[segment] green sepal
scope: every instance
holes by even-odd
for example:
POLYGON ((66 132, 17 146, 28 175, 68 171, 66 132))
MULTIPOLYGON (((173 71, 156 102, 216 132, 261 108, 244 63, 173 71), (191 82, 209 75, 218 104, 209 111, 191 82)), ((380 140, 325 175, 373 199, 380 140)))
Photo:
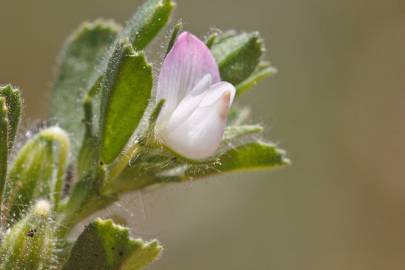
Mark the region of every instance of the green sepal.
POLYGON ((57 206, 60 201, 63 183, 63 179, 68 161, 70 145, 68 136, 64 131, 57 127, 44 129, 27 142, 19 152, 9 171, 7 180, 4 190, 4 196, 2 202, 2 215, 10 225, 20 218, 33 201, 39 198, 45 198, 50 200, 57 206))
POLYGON ((143 240, 130 238, 127 228, 115 224, 110 220, 97 219, 88 225, 78 238, 72 249, 70 257, 64 266, 62 270, 137 270, 142 269, 156 258, 160 253, 162 248, 156 240, 149 242, 144 242, 143 240))
POLYGON ((167 100, 162 99, 156 104, 155 104, 151 113, 148 120, 148 126, 145 133, 142 138, 141 138, 139 143, 146 144, 150 144, 154 142, 155 140, 155 129, 157 121, 157 120, 164 105, 166 101, 167 100))
POLYGON ((166 56, 169 53, 175 43, 176 40, 178 36, 181 32, 183 28, 183 24, 180 20, 180 22, 176 23, 174 27, 173 28, 168 45, 166 51, 166 56))
POLYGON ((5 234, 0 247, 0 270, 7 270, 28 269, 33 270, 52 269, 56 269, 56 265, 54 260, 56 239, 55 234, 54 222, 52 222, 52 216, 50 203, 44 200, 39 200, 32 208, 23 219, 18 222, 9 230, 5 234))
POLYGON ((9 142, 8 138, 9 130, 8 113, 7 108, 6 101, 4 97, 0 97, 0 202, 2 197, 5 181, 7 175, 8 161, 9 142))
POLYGON ((212 33, 207 37, 205 41, 206 45, 209 49, 211 49, 218 37, 218 33, 217 32, 213 32, 215 33, 212 33))
POLYGON ((87 92, 87 88, 93 75, 95 69, 105 55, 122 27, 111 21, 98 20, 92 23, 85 22, 79 28, 66 42, 59 58, 59 72, 53 88, 53 92, 51 102, 51 111, 50 116, 54 121, 68 132, 72 139, 74 154, 76 154, 80 145, 84 130, 82 120, 85 117, 82 109, 82 101, 83 97, 87 92))
POLYGON ((8 86, 0 87, 0 97, 4 97, 7 108, 7 115, 9 128, 8 135, 8 146, 9 150, 12 148, 15 140, 19 125, 21 117, 22 104, 22 100, 20 91, 16 88, 15 88, 10 85, 6 85, 8 86))
POLYGON ((152 76, 152 68, 147 62, 143 53, 135 52, 127 41, 123 41, 120 46, 116 46, 113 56, 110 60, 104 80, 102 84, 102 95, 100 124, 101 132, 101 161, 105 164, 110 164, 118 156, 125 146, 140 122, 148 105, 151 94, 153 81, 152 76))
POLYGON ((233 85, 237 85, 247 79, 252 74, 259 64, 264 51, 264 45, 261 38, 257 32, 236 34, 233 32, 226 32, 224 37, 218 37, 211 46, 211 50, 219 66, 221 76, 222 80, 232 83, 233 85))

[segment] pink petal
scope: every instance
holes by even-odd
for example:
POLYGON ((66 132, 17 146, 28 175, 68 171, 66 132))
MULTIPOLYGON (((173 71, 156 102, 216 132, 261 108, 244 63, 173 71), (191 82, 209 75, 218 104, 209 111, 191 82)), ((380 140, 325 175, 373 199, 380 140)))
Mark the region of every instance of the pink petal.
POLYGON ((157 90, 157 100, 165 99, 166 101, 164 111, 161 113, 170 113, 189 91, 191 91, 194 87, 205 75, 210 74, 213 83, 219 82, 220 78, 218 66, 209 48, 200 40, 195 36, 187 32, 183 32, 177 39, 173 47, 166 57, 162 66, 159 76, 157 90))

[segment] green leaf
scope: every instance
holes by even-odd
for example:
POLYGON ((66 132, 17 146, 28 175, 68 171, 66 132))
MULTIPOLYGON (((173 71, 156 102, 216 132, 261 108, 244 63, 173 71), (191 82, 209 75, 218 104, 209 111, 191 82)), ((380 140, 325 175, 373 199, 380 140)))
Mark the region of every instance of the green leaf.
POLYGON ((151 183, 155 184, 159 182, 165 183, 172 182, 179 182, 212 175, 232 172, 263 169, 267 170, 287 165, 290 163, 284 151, 276 147, 274 144, 257 141, 238 146, 230 149, 219 155, 216 161, 204 164, 184 164, 166 171, 159 174, 160 179, 156 179, 151 183))
POLYGON ((83 125, 82 121, 84 114, 82 109, 83 97, 87 92, 87 87, 96 67, 102 60, 120 30, 120 26, 110 21, 97 20, 93 23, 84 23, 67 41, 60 56, 59 73, 53 88, 50 117, 56 121, 58 125, 67 130, 72 139, 73 149, 76 155, 83 135, 83 125))
POLYGON ((220 43, 229 38, 233 37, 237 35, 237 32, 234 30, 228 30, 226 31, 221 33, 217 33, 215 32, 212 34, 210 35, 215 35, 217 36, 214 41, 216 42, 214 43, 220 43))
MULTIPOLYGON (((210 161, 198 163, 194 163, 171 156, 166 152, 159 150, 142 152, 131 165, 126 168, 110 188, 116 192, 125 192, 142 189, 148 186, 178 182, 182 182, 218 174, 229 173, 239 171, 256 170, 260 169, 269 170, 278 167, 288 165, 290 162, 284 151, 278 148, 274 144, 257 141, 237 146, 221 153, 210 161)), ((234 136, 249 133, 257 132, 262 129, 257 126, 246 127, 245 131, 238 131, 234 136)))
POLYGON ((4 234, 0 248, 0 270, 29 269, 35 270, 40 269, 56 269, 54 258, 56 241, 54 233, 53 222, 50 222, 51 216, 51 207, 48 201, 40 200, 34 206, 28 213, 26 217, 20 221, 8 231, 4 234))
POLYGON ((225 128, 223 141, 226 142, 248 135, 255 134, 263 132, 263 127, 259 125, 243 125, 239 126, 229 126, 225 128))
POLYGON ((101 152, 101 159, 103 163, 110 164, 121 152, 141 120, 147 107, 151 94, 153 81, 152 76, 152 68, 146 61, 145 56, 141 53, 134 52, 130 44, 124 42, 117 47, 109 64, 103 85, 102 90, 101 114, 100 121, 102 145, 101 152))
POLYGON ((232 32, 231 33, 227 32, 224 37, 218 37, 218 40, 212 45, 211 50, 219 66, 222 80, 227 81, 235 85, 237 85, 246 79, 254 72, 260 61, 264 51, 264 46, 262 40, 257 32, 249 33, 242 33, 237 35, 232 32))
POLYGON ((121 41, 127 39, 132 45, 135 50, 143 50, 155 37, 159 32, 167 23, 175 5, 173 1, 169 0, 147 0, 135 13, 117 37, 114 43, 102 61, 96 67, 86 88, 88 92, 93 92, 92 96, 96 95, 99 89, 97 85, 106 72, 108 64, 117 48, 117 47, 121 46, 121 41))
POLYGON ((128 38, 134 49, 138 51, 144 49, 154 38, 165 25, 166 25, 170 18, 170 16, 175 5, 173 1, 169 0, 148 0, 140 7, 134 15, 129 21, 120 35, 119 39, 128 38))
POLYGON ((276 74, 277 74, 277 69, 266 62, 261 62, 253 73, 247 78, 236 86, 236 90, 238 95, 239 95, 250 89, 256 85, 257 83, 266 78, 271 77, 276 74))
MULTIPOLYGON (((131 164, 134 157, 140 157, 137 159, 136 171, 138 172, 134 173, 130 168, 131 174, 144 174, 142 171, 143 166, 138 167, 139 163, 145 163, 144 161, 146 160, 148 171, 151 171, 153 167, 160 167, 159 159, 160 161, 162 159, 159 155, 155 155, 153 148, 158 145, 155 139, 155 134, 154 136, 156 122, 162 108, 166 100, 161 100, 156 104, 155 104, 149 116, 147 127, 132 145, 126 148, 119 158, 112 164, 108 167, 108 171, 107 173, 108 177, 103 186, 102 192, 106 194, 118 194, 134 190, 139 189, 150 184, 151 177, 146 179, 142 177, 136 181, 126 181, 122 174, 126 173, 128 168, 128 164, 131 164), (137 170, 140 167, 141 171, 137 170)), ((167 159, 165 156, 163 159, 167 159)))
POLYGON ((8 148, 11 149, 15 140, 20 121, 21 116, 22 100, 20 91, 10 85, 6 85, 8 86, 0 87, 0 97, 4 97, 6 102, 7 109, 8 109, 7 113, 9 129, 8 134, 9 132, 8 139, 8 148))
POLYGON ((94 133, 92 120, 93 118, 100 122, 104 122, 97 110, 93 112, 93 106, 99 102, 99 98, 98 93, 103 86, 102 82, 112 82, 104 78, 106 71, 115 51, 120 47, 123 39, 128 39, 136 49, 143 49, 156 35, 165 25, 169 19, 174 6, 173 2, 169 0, 147 0, 138 10, 127 24, 123 31, 116 37, 115 41, 103 58, 97 65, 93 66, 93 70, 85 87, 86 96, 84 104, 85 118, 85 128, 86 132, 80 155, 78 164, 80 176, 80 181, 74 188, 67 205, 65 205, 67 213, 63 219, 64 223, 73 224, 96 209, 103 207, 117 198, 99 194, 99 188, 102 181, 99 174, 100 170, 98 162, 100 154, 98 149, 100 144, 99 134, 94 133), (89 167, 96 169, 81 169, 89 167))
POLYGON ((58 127, 53 127, 43 130, 25 144, 18 154, 9 172, 5 187, 2 205, 2 215, 11 224, 20 218, 24 211, 29 208, 31 203, 38 198, 46 198, 52 200, 57 207, 60 200, 64 174, 67 166, 69 151, 69 140, 66 133, 58 127))
POLYGON ((0 97, 0 200, 1 200, 3 192, 5 181, 7 175, 8 159, 8 135, 9 125, 8 121, 6 101, 4 97, 0 97))
POLYGON ((97 219, 89 224, 81 234, 72 249, 70 257, 62 269, 65 270, 138 270, 143 268, 152 261, 160 254, 162 247, 155 241, 146 243, 139 239, 132 239, 129 235, 128 229, 118 225, 113 224, 112 220, 105 220, 97 219))
POLYGON ((244 170, 261 169, 269 169, 289 164, 289 160, 286 156, 284 151, 276 147, 274 144, 261 142, 259 141, 250 143, 233 148, 220 155, 219 159, 221 164, 214 169, 223 172, 228 172, 244 170))

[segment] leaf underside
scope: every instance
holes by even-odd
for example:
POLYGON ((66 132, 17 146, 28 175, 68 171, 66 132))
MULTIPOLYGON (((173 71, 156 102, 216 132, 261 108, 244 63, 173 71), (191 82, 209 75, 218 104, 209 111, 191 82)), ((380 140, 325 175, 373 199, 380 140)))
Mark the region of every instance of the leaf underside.
POLYGON ((76 154, 80 145, 84 130, 82 121, 84 117, 84 112, 82 108, 83 101, 83 97, 86 93, 88 83, 88 79, 94 72, 96 66, 102 61, 104 56, 115 39, 121 28, 120 26, 111 21, 106 21, 98 20, 93 23, 85 23, 69 38, 64 47, 59 62, 59 73, 53 88, 53 93, 51 101, 51 105, 50 118, 67 131, 68 131, 72 139, 74 153, 76 154))

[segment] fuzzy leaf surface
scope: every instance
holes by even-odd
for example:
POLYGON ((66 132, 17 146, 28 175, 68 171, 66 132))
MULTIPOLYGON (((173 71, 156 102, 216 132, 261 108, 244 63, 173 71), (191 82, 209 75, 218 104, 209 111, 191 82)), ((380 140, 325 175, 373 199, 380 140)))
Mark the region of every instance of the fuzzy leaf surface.
POLYGON ((237 126, 229 126, 225 128, 223 141, 225 142, 229 142, 244 136, 255 134, 263 132, 263 127, 259 125, 239 125, 237 126))
POLYGON ((8 123, 7 110, 6 101, 4 97, 0 97, 0 199, 1 199, 7 174, 8 160, 8 139, 9 127, 8 123))
POLYGON ((81 234, 72 249, 70 257, 63 268, 63 270, 137 270, 141 269, 154 260, 160 253, 162 248, 157 241, 145 242, 139 239, 134 239, 129 236, 128 229, 114 224, 111 220, 105 220, 97 219, 89 224, 81 234))
POLYGON ((223 37, 218 37, 216 42, 211 46, 211 50, 219 66, 221 76, 222 80, 232 83, 233 85, 237 85, 249 77, 257 67, 264 52, 264 45, 258 33, 246 33, 236 34, 232 32, 226 32, 223 37))
MULTIPOLYGON (((146 153, 141 157, 137 157, 136 161, 131 161, 131 165, 126 168, 116 182, 114 189, 118 192, 124 192, 142 189, 148 186, 176 182, 181 182, 219 174, 241 171, 257 170, 261 169, 268 170, 288 165, 289 161, 284 151, 280 149, 273 144, 259 141, 255 141, 231 148, 209 161, 198 163, 191 163, 186 160, 182 160, 177 157, 172 156, 165 151, 160 151, 146 153)), ((250 132, 259 130, 259 128, 254 126, 246 129, 250 132)))
POLYGON ((50 222, 51 214, 50 204, 45 201, 38 201, 25 217, 16 224, 5 234, 0 247, 0 270, 6 270, 29 269, 35 270, 50 269, 55 269, 56 266, 53 260, 54 258, 55 246, 54 223, 50 222))
POLYGON ((121 41, 126 39, 130 42, 135 50, 143 50, 156 36, 169 20, 176 3, 171 0, 147 0, 134 14, 116 38, 113 45, 110 48, 101 62, 96 66, 86 87, 86 91, 93 96, 97 94, 100 87, 97 85, 105 74, 109 63, 114 56, 114 53, 120 45, 121 41))
POLYGON ((130 42, 135 50, 141 50, 145 48, 154 38, 165 25, 166 25, 170 18, 170 16, 175 5, 172 0, 148 0, 140 7, 134 15, 128 22, 121 34, 119 38, 128 38, 130 42))
POLYGON ((127 143, 143 116, 151 95, 153 81, 152 76, 152 67, 147 63, 144 54, 134 52, 130 44, 124 43, 117 47, 109 64, 102 89, 101 116, 101 120, 100 124, 102 137, 102 141, 101 160, 106 164, 111 163, 119 154, 127 143))
POLYGON ((266 62, 261 62, 251 75, 243 81, 239 83, 236 87, 237 93, 239 95, 252 88, 259 82, 276 74, 277 74, 277 69, 266 62))
POLYGON ((60 199, 63 179, 68 160, 69 150, 69 140, 66 134, 60 128, 54 127, 43 130, 26 143, 20 151, 10 169, 4 191, 2 214, 5 219, 11 224, 20 219, 26 209, 28 209, 34 200, 40 198, 46 198, 52 200, 57 205, 60 199))
POLYGON ((21 117, 22 105, 22 100, 20 91, 16 88, 15 88, 10 85, 6 85, 8 86, 0 87, 0 97, 4 97, 7 108, 7 115, 9 128, 8 135, 8 148, 11 149, 15 140, 20 121, 21 117))
POLYGON ((228 172, 248 170, 261 169, 270 169, 281 166, 290 164, 288 159, 287 159, 284 151, 280 149, 274 144, 259 141, 242 145, 231 149, 222 154, 219 158, 221 164, 214 169, 223 172, 228 172))
POLYGON ((100 63, 120 30, 120 26, 112 22, 98 20, 93 23, 85 23, 67 40, 60 57, 59 72, 53 88, 50 117, 56 121, 56 123, 66 130, 71 135, 75 153, 77 152, 84 130, 82 120, 85 116, 82 108, 83 98, 87 91, 87 87, 96 67, 100 63))

